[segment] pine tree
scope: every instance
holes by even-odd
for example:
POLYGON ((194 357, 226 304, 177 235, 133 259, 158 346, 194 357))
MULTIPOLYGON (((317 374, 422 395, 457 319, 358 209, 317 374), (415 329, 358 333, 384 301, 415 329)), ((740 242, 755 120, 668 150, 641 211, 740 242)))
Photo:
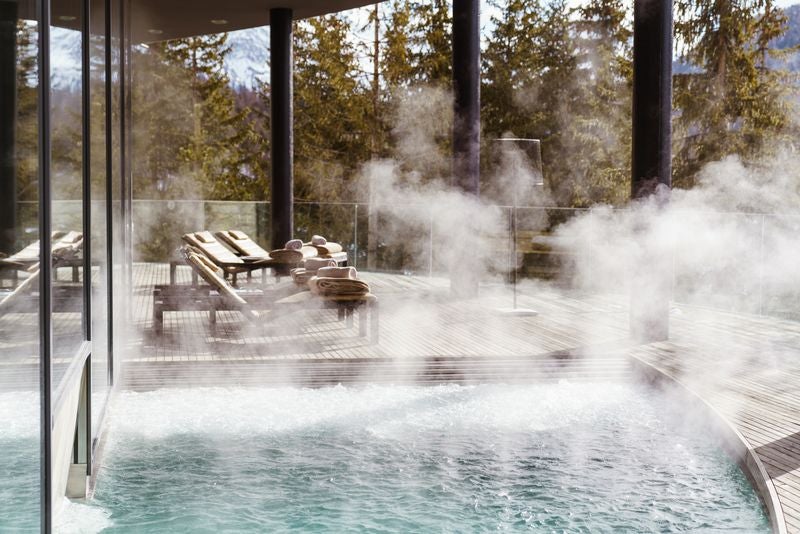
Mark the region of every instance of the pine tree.
MULTIPOLYGON (((132 90, 133 130, 133 171, 136 178, 133 182, 133 198, 203 198, 204 191, 184 159, 182 152, 191 142, 193 108, 192 103, 193 95, 189 76, 183 67, 167 60, 164 51, 168 43, 153 43, 146 49, 134 48, 133 62, 137 67, 137 78, 132 90)), ((107 111, 113 113, 113 109, 107 111)))
POLYGON ((368 116, 371 98, 368 89, 359 83, 359 66, 354 45, 349 38, 351 27, 349 21, 341 15, 331 15, 297 23, 295 33, 294 121, 295 125, 295 197, 300 200, 341 199, 346 192, 350 192, 353 185, 350 181, 359 165, 369 159, 372 128, 368 116))
POLYGON ((250 199, 263 183, 259 183, 258 177, 253 175, 252 168, 248 163, 252 156, 242 149, 252 144, 253 131, 247 119, 248 110, 236 110, 235 100, 228 76, 224 68, 224 59, 231 50, 227 45, 227 33, 186 38, 167 42, 163 49, 164 58, 168 63, 180 66, 188 73, 189 79, 192 126, 189 143, 181 148, 182 159, 190 166, 197 181, 203 185, 205 198, 221 199, 250 199))
POLYGON ((389 91, 393 92, 400 88, 406 88, 414 81, 414 69, 412 63, 412 57, 410 37, 411 27, 411 7, 408 2, 401 0, 394 0, 389 6, 389 15, 384 27, 384 41, 383 60, 380 66, 380 71, 389 91))
POLYGON ((508 0, 502 4, 496 0, 490 4, 501 11, 500 16, 493 16, 491 20, 494 29, 485 51, 482 55, 483 84, 481 92, 482 112, 484 119, 484 129, 490 138, 510 134, 527 138, 537 129, 536 125, 542 121, 541 109, 536 105, 543 63, 541 49, 541 34, 543 29, 542 8, 538 1, 508 0))
POLYGON ((16 165, 17 195, 19 201, 38 201, 38 196, 38 82, 38 70, 37 55, 38 49, 36 40, 35 27, 26 21, 19 21, 17 25, 17 125, 15 145, 16 153, 16 165))
POLYGON ((785 18, 781 10, 775 8, 772 0, 717 0, 710 2, 699 0, 677 0, 676 5, 676 32, 681 58, 688 67, 674 77, 674 105, 677 115, 674 125, 674 146, 673 181, 676 186, 691 187, 696 174, 706 163, 737 153, 746 160, 756 157, 779 145, 789 131, 791 110, 787 93, 794 88, 787 72, 770 66, 769 43, 785 32, 785 18))
MULTIPOLYGON (((631 59, 631 29, 626 25, 627 14, 623 0, 590 0, 577 9, 575 28, 578 71, 574 88, 577 98, 565 128, 565 147, 571 155, 569 159, 569 204, 576 206, 586 206, 597 202, 619 204, 627 201, 630 181, 632 64, 631 59)), ((562 189, 561 201, 566 192, 562 189)))
POLYGON ((410 42, 412 49, 411 55, 414 79, 418 83, 443 86, 449 88, 452 80, 452 18, 450 12, 450 3, 446 0, 426 0, 411 3, 411 10, 414 15, 410 28, 410 42))
POLYGON ((528 135, 541 139, 542 146, 543 169, 546 182, 556 195, 556 201, 562 196, 558 194, 569 180, 571 173, 569 165, 570 157, 564 134, 565 126, 569 124, 569 118, 580 103, 580 97, 575 90, 578 73, 577 57, 573 35, 571 11, 566 0, 554 0, 546 8, 539 33, 540 79, 535 92, 535 105, 541 117, 528 135))

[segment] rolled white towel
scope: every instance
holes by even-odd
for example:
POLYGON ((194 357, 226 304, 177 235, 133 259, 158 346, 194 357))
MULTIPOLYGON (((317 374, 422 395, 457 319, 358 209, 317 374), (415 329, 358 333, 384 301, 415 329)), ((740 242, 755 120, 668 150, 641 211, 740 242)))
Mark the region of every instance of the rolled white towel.
POLYGON ((317 235, 313 235, 311 240, 311 244, 314 246, 324 246, 327 242, 326 238, 322 236, 317 235))
POLYGON ((292 239, 285 244, 285 249, 292 250, 299 250, 303 247, 303 243, 302 240, 298 239, 292 239))
POLYGON ((354 267, 325 267, 319 269, 317 272, 317 276, 321 278, 332 278, 353 279, 357 279, 358 273, 354 267))
POLYGON ((336 267, 336 261, 332 259, 324 258, 320 258, 308 258, 304 260, 304 266, 306 270, 311 271, 316 271, 321 268, 330 267, 336 267))

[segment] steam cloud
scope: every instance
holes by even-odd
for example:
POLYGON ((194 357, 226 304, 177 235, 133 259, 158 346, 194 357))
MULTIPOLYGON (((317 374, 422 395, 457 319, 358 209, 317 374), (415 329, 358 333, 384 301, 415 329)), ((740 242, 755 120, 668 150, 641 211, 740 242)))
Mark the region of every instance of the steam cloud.
POLYGON ((798 234, 800 219, 794 212, 800 199, 798 175, 792 171, 797 165, 797 155, 783 154, 777 158, 764 161, 759 166, 748 166, 735 156, 709 165, 701 173, 698 186, 690 190, 672 190, 670 202, 663 206, 654 198, 635 203, 625 209, 615 210, 609 207, 597 207, 561 226, 556 233, 563 248, 575 255, 575 270, 572 285, 578 289, 609 293, 628 292, 630 288, 647 286, 648 280, 667 279, 671 280, 673 300, 697 304, 710 305, 748 312, 760 312, 772 307, 781 308, 798 287, 798 234), (653 257, 662 259, 661 264, 653 262, 653 257))

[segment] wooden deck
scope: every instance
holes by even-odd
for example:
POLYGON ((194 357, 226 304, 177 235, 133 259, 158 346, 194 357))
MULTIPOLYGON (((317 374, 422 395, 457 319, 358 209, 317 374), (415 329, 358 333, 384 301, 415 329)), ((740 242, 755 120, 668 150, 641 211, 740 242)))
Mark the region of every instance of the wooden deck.
MULTIPOLYGON (((500 286, 484 288, 490 295, 475 301, 454 301, 449 298, 449 283, 446 279, 367 273, 361 274, 380 300, 380 343, 373 344, 358 336, 358 330, 338 321, 335 311, 313 309, 287 315, 275 314, 260 327, 247 323, 237 311, 218 311, 218 322, 213 329, 208 326, 208 312, 186 311, 165 313, 162 333, 157 336, 152 327, 152 287, 169 282, 166 266, 157 264, 139 264, 136 269, 132 336, 129 344, 128 363, 146 362, 218 361, 309 359, 408 359, 432 357, 516 357, 544 354, 624 340, 627 335, 627 320, 624 306, 606 299, 567 299, 553 291, 520 298, 520 306, 533 307, 541 313, 537 318, 504 317, 492 310, 511 305, 511 295, 500 286), (598 317, 588 329, 575 318, 588 314, 598 317)), ((184 267, 178 270, 178 283, 189 283, 189 270, 184 267)))
MULTIPOLYGON (((135 270, 135 295, 123 387, 133 389, 220 383, 243 385, 263 384, 289 380, 306 384, 349 382, 360 380, 420 381, 421 367, 425 367, 427 380, 454 379, 477 381, 495 379, 617 379, 633 372, 625 356, 617 351, 592 359, 562 357, 565 352, 587 347, 614 345, 625 341, 627 333, 625 307, 608 299, 577 298, 567 299, 553 291, 520 297, 519 306, 536 307, 539 317, 504 317, 492 310, 510 306, 512 296, 499 284, 483 288, 484 297, 475 301, 452 301, 446 279, 369 273, 361 273, 380 300, 380 340, 376 345, 358 335, 358 328, 339 321, 335 311, 312 309, 287 315, 277 314, 258 327, 246 322, 238 312, 219 312, 216 327, 210 329, 207 312, 189 311, 165 313, 162 334, 156 334, 152 325, 152 287, 169 281, 166 265, 138 264, 135 270), (588 314, 599 317, 589 330, 574 318, 588 314)), ((190 283, 190 269, 181 266, 177 274, 178 283, 190 283)))

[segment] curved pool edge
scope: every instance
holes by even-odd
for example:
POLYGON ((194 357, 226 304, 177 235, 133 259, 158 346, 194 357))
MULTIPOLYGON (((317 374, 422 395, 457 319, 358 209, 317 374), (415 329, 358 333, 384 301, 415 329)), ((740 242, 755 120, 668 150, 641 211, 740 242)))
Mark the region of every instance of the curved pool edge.
POLYGON ((788 533, 782 506, 773 482, 764 465, 755 452, 754 448, 739 430, 716 408, 698 393, 667 371, 632 354, 628 355, 634 365, 636 372, 650 383, 676 385, 686 396, 685 400, 697 408, 711 425, 723 449, 740 467, 752 485, 766 510, 772 530, 777 534, 784 534, 788 533))

